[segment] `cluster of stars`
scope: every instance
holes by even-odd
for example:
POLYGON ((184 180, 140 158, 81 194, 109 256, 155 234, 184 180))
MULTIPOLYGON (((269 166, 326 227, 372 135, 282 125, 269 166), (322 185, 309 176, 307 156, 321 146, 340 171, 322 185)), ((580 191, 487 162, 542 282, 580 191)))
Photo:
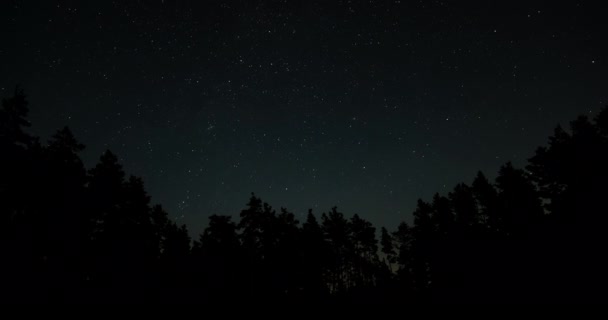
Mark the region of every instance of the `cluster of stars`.
POLYGON ((4 79, 0 90, 5 96, 15 81, 27 80, 26 89, 32 90, 32 123, 43 135, 68 123, 88 149, 83 153, 88 166, 93 165, 102 149, 111 148, 123 158, 126 171, 143 177, 152 196, 188 224, 201 227, 209 214, 237 214, 252 191, 274 204, 305 213, 309 206, 323 211, 334 205, 345 205, 344 210, 365 215, 373 222, 399 222, 415 204, 415 198, 428 196, 473 176, 480 168, 490 175, 504 160, 524 161, 557 122, 569 120, 576 111, 589 112, 588 107, 606 99, 602 76, 607 70, 601 59, 605 33, 587 3, 566 3, 561 7, 508 6, 503 4, 462 4, 457 7, 441 1, 407 3, 400 1, 338 1, 297 5, 289 1, 268 3, 159 1, 155 2, 102 2, 84 6, 50 2, 45 10, 16 2, 6 6, 7 26, 0 29, 8 43, 0 51, 4 79), (13 37, 23 31, 28 37, 13 37))

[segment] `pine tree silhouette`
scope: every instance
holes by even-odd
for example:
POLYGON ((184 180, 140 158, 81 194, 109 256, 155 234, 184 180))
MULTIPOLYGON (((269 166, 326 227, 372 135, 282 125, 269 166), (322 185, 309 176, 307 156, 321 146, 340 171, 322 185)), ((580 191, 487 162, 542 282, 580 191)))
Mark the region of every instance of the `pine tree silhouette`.
POLYGON ((608 170, 608 108, 604 108, 591 120, 583 116, 572 121, 568 130, 557 127, 546 146, 538 148, 524 170, 507 163, 500 168, 494 184, 478 171, 471 184, 459 183, 446 195, 435 194, 430 203, 420 199, 413 214, 413 226, 401 222, 393 232, 381 227, 379 248, 375 227, 360 215, 345 215, 335 207, 321 215, 320 223, 310 209, 303 224, 286 207, 277 211, 252 193, 238 220, 231 216, 212 215, 203 233, 192 243, 186 225, 178 225, 160 205, 152 205, 141 178, 126 175, 116 155, 109 151, 104 152, 95 166, 87 171, 79 155, 85 147, 67 127, 58 130, 45 145, 27 133, 28 102, 23 92, 19 87, 11 98, 3 99, 0 112, 0 249, 2 253, 0 297, 3 302, 124 302, 188 302, 233 303, 239 299, 261 304, 292 302, 308 303, 341 302, 356 305, 375 303, 397 304, 407 302, 604 302, 608 265, 602 254, 608 237, 604 231, 607 219, 608 206, 604 200, 608 170))

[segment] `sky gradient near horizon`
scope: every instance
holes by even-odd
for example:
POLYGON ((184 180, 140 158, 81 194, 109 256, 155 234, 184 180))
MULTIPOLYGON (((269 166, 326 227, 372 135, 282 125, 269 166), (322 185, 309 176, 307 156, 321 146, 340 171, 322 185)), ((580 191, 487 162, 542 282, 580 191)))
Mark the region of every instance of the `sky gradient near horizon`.
POLYGON ((446 195, 458 182, 471 182, 478 169, 493 177, 501 164, 510 161, 521 167, 539 145, 543 145, 558 122, 565 126, 579 114, 593 115, 608 103, 608 24, 598 2, 562 1, 553 4, 440 1, 207 1, 180 0, 136 1, 52 1, 36 2, 11 0, 0 3, 0 95, 6 98, 19 83, 29 95, 31 130, 45 140, 56 130, 67 124, 87 148, 82 155, 89 169, 106 148, 119 155, 127 173, 142 177, 154 203, 161 203, 179 223, 186 223, 194 237, 202 231, 210 214, 239 214, 252 191, 275 207, 287 207, 301 219, 309 207, 319 214, 335 206, 349 215, 356 213, 380 227, 395 228, 400 221, 410 221, 417 198, 430 199, 436 191, 446 195))

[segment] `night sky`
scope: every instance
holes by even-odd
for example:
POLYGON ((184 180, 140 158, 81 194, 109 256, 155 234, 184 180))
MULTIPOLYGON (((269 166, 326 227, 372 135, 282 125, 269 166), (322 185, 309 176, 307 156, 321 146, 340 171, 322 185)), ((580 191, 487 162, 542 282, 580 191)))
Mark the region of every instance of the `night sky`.
POLYGON ((539 145, 543 145, 557 123, 564 124, 581 113, 593 115, 608 103, 608 23, 601 5, 583 1, 514 4, 510 1, 476 3, 459 1, 200 1, 189 0, 89 1, 2 1, 0 8, 0 95, 7 98, 19 83, 29 95, 31 131, 46 140, 56 130, 67 124, 87 147, 82 155, 87 167, 92 167, 106 148, 118 154, 127 172, 142 177, 154 203, 162 203, 176 221, 187 224, 193 236, 202 231, 210 214, 239 214, 252 191, 275 207, 285 206, 302 219, 309 207, 319 214, 335 205, 346 214, 358 213, 378 226, 394 229, 399 221, 410 221, 417 197, 428 199, 436 192, 447 193, 460 181, 471 182, 478 169, 493 177, 501 164, 510 161, 521 167, 539 145))

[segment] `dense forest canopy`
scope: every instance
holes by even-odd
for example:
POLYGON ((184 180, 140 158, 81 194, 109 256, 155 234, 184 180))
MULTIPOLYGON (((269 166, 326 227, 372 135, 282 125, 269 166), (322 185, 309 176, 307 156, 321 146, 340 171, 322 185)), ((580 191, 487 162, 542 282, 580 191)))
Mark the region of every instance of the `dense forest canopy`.
POLYGON ((286 208, 274 208, 253 193, 238 217, 212 215, 204 233, 190 236, 185 225, 176 224, 162 207, 151 203, 141 178, 127 175, 112 151, 103 152, 94 168, 85 168, 79 154, 85 148, 67 127, 59 130, 46 142, 28 133, 28 102, 22 89, 16 89, 14 96, 3 98, 0 113, 0 201, 1 298, 3 302, 183 302, 233 301, 237 298, 259 301, 331 301, 387 303, 440 302, 604 302, 608 266, 604 255, 606 242, 608 161, 608 107, 591 119, 581 116, 571 122, 568 130, 558 126, 550 137, 546 146, 539 147, 524 168, 516 168, 509 161, 500 167, 495 181, 491 181, 480 171, 470 182, 457 184, 449 193, 418 200, 413 223, 378 228, 361 216, 346 214, 336 207, 322 213, 309 211, 304 222, 286 208))

